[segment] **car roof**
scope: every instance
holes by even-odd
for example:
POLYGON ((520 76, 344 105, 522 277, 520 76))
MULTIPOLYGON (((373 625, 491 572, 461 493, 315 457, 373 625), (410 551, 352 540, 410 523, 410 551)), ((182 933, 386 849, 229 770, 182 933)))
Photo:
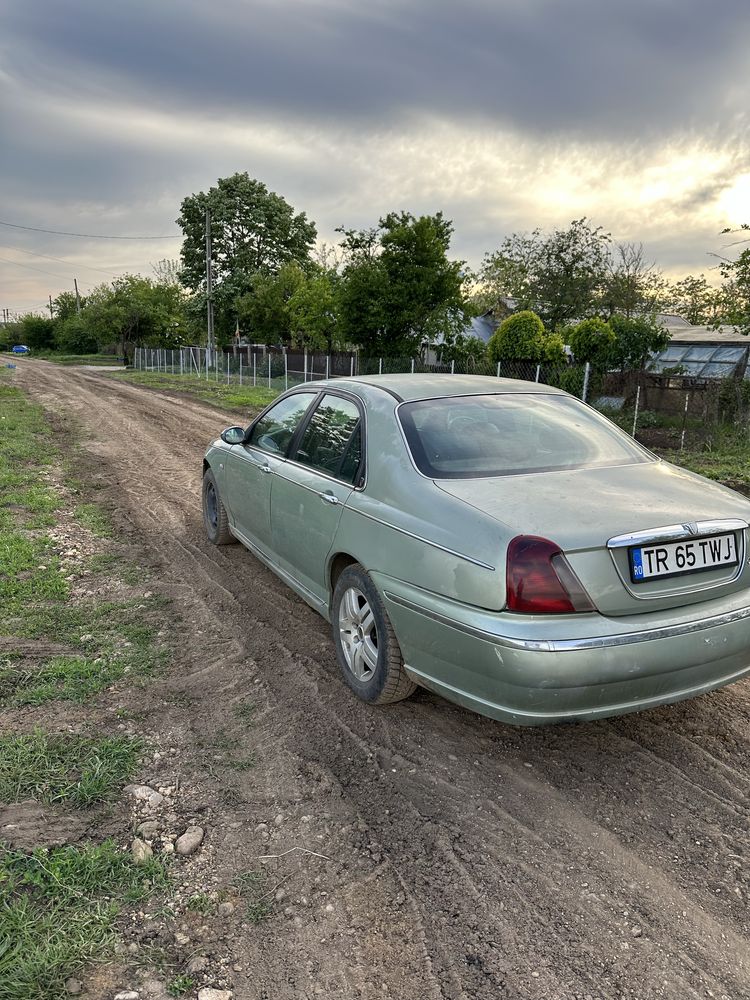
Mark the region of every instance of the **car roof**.
POLYGON ((330 386, 343 388, 348 385, 355 391, 366 385, 379 388, 404 401, 428 398, 495 393, 510 393, 539 392, 565 395, 563 390, 535 382, 489 376, 422 373, 368 375, 330 379, 315 383, 316 387, 330 386))

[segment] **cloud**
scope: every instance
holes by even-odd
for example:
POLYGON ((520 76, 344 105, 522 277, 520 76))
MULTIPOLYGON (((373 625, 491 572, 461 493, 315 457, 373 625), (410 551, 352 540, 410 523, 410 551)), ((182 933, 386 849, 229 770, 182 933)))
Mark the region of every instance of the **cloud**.
MULTIPOLYGON (((0 242, 68 259, 71 267, 49 263, 48 270, 98 281, 83 265, 149 273, 150 261, 177 254, 181 240, 174 224, 182 198, 238 170, 247 170, 317 222, 322 239, 336 241, 335 226, 369 226, 389 210, 442 211, 455 223, 454 253, 474 264, 513 230, 562 225, 585 214, 623 240, 643 241, 650 256, 669 269, 700 269, 722 226, 750 220, 750 149, 745 137, 750 83, 743 67, 750 35, 750 7, 742 0, 716 0, 709 12, 702 0, 635 0, 619 4, 588 0, 470 0, 462 5, 438 0, 317 0, 219 0, 210 6, 193 0, 132 0, 127 4, 7 0, 0 50, 0 128, 9 141, 0 153, 1 218, 43 227, 129 234, 175 234, 171 242, 125 244, 77 241, 0 230, 0 242)), ((0 302, 23 301, 54 278, 0 263, 0 302)), ((17 263, 48 266, 15 252, 17 263)))

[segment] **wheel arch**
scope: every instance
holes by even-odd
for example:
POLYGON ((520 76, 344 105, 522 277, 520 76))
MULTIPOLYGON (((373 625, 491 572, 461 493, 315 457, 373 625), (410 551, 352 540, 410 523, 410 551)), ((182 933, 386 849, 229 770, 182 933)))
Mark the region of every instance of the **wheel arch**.
POLYGON ((328 586, 329 590, 328 597, 329 612, 332 607, 333 596, 337 582, 342 572, 349 566, 358 564, 359 560, 348 552, 339 551, 331 556, 329 560, 328 573, 328 586))

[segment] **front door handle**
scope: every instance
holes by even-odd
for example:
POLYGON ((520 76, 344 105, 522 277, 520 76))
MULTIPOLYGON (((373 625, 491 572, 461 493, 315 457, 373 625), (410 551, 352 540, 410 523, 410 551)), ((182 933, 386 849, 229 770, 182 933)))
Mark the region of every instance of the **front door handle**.
POLYGON ((339 503, 339 499, 333 494, 329 492, 324 492, 319 494, 320 499, 325 502, 332 505, 336 505, 339 503))
POLYGON ((260 471, 261 472, 265 474, 270 474, 272 471, 271 467, 267 464, 263 465, 259 465, 258 467, 260 471))

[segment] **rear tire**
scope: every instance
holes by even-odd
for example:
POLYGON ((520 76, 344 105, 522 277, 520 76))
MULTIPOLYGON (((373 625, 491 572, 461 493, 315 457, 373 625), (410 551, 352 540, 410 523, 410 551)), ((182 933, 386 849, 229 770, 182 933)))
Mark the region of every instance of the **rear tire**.
POLYGON ((394 631, 379 593, 368 573, 358 563, 347 567, 338 578, 332 600, 332 617, 333 637, 339 664, 346 682, 359 698, 371 704, 382 705, 400 701, 410 696, 417 689, 406 673, 402 654, 394 631))
POLYGON ((229 522, 226 510, 221 500, 213 472, 208 468, 203 476, 202 495, 203 517, 207 537, 212 544, 219 545, 231 544, 236 541, 229 528, 229 522))

